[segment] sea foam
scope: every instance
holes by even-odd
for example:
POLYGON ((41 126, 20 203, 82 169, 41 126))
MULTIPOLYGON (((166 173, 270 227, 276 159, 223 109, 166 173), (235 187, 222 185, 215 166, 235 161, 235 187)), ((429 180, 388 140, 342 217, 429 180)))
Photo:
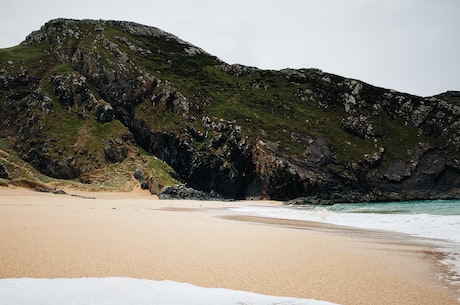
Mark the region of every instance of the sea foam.
POLYGON ((204 288, 185 283, 181 283, 170 281, 157 281, 117 277, 107 277, 105 278, 41 279, 25 278, 0 279, 0 305, 59 305, 63 304, 70 305, 84 305, 88 304, 109 305, 214 305, 276 305, 335 305, 332 303, 308 299, 270 296, 241 291, 217 288, 204 288))

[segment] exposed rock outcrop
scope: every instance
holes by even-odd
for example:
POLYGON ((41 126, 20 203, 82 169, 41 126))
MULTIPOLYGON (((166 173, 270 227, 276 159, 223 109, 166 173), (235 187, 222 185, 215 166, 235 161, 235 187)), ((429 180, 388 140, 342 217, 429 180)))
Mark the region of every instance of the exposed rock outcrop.
POLYGON ((221 195, 214 192, 207 192, 199 191, 184 185, 179 185, 177 186, 167 186, 162 189, 159 195, 159 199, 182 199, 203 200, 225 200, 221 195))

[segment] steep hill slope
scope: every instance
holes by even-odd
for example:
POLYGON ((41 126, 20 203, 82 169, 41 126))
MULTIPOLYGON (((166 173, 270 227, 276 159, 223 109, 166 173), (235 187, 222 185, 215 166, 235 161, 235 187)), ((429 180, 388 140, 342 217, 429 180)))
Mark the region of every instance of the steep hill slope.
MULTIPOLYGON (((17 154, 42 174, 53 178, 73 180, 80 183, 105 185, 116 177, 125 177, 125 183, 134 175, 154 193, 159 193, 163 186, 184 183, 197 190, 216 193, 228 198, 258 197, 285 200, 301 197, 317 202, 393 200, 460 197, 460 109, 457 103, 441 95, 429 99, 375 87, 365 83, 312 69, 271 71, 238 65, 230 65, 194 46, 158 29, 128 22, 56 19, 49 22, 16 47, 0 50, 0 122, 4 148, 17 154)), ((13 175, 3 159, 4 178, 11 180, 13 175)), ((174 189, 166 188, 168 194, 175 194, 174 189)))

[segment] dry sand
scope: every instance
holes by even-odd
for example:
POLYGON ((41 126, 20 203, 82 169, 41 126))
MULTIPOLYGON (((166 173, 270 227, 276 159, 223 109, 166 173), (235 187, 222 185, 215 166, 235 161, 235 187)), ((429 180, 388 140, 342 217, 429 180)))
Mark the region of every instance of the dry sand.
MULTIPOLYGON (((156 201, 143 192, 131 193, 91 193, 96 199, 39 193, 17 188, 0 187, 0 278, 13 277, 32 277, 47 278, 123 276, 159 280, 166 279, 208 287, 221 287, 273 295, 302 297, 353 305, 394 305, 435 305, 458 304, 454 289, 445 287, 445 282, 437 279, 437 266, 429 246, 411 243, 399 236, 304 222, 273 220, 233 215, 225 207, 248 204, 244 202, 156 201)), ((271 202, 254 202, 249 204, 278 204, 271 202)))

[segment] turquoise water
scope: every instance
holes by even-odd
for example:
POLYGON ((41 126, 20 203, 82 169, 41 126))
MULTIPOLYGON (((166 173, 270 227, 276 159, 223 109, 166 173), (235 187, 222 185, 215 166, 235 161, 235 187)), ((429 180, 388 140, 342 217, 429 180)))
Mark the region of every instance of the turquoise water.
POLYGON ((414 201, 392 202, 368 203, 337 204, 326 208, 328 210, 340 213, 366 213, 389 214, 419 214, 442 215, 460 215, 460 200, 427 200, 423 201, 414 201))

